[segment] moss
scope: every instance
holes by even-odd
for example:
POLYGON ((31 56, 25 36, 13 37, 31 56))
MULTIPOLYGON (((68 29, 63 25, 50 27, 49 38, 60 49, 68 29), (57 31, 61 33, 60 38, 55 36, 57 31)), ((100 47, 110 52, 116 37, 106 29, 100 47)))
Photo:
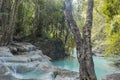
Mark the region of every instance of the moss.
POLYGON ((43 38, 45 39, 41 38, 37 38, 39 39, 34 40, 32 43, 44 52, 42 53, 48 56, 53 60, 55 60, 63 58, 66 56, 65 51, 65 46, 61 39, 57 38, 43 38))

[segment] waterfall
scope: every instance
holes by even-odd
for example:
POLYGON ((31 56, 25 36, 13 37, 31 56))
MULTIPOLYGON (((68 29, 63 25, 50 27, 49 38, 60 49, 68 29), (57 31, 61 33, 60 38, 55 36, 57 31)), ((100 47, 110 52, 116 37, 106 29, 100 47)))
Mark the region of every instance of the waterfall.
POLYGON ((11 65, 12 70, 14 74, 17 74, 17 69, 16 65, 11 65))
POLYGON ((77 56, 76 52, 77 54, 76 49, 75 47, 71 53, 71 56, 75 58, 77 58, 77 56))
POLYGON ((14 65, 9 64, 5 59, 5 57, 0 57, 0 63, 1 63, 7 66, 10 66, 11 68, 12 73, 16 74, 17 70, 16 71, 16 66, 14 65))
POLYGON ((13 76, 18 76, 16 77, 23 78, 17 74, 17 72, 16 67, 17 69, 16 65, 8 64, 10 63, 6 61, 5 57, 0 57, 0 63, 3 64, 9 68, 9 72, 6 73, 12 73, 13 76))
POLYGON ((0 63, 6 63, 6 60, 4 58, 0 57, 0 63))

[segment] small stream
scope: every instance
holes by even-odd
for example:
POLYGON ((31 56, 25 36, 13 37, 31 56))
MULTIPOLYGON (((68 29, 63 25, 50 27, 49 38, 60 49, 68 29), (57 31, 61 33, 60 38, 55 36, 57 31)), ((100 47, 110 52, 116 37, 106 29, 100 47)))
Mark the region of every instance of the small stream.
MULTIPOLYGON (((95 67, 95 71, 98 79, 100 79, 104 77, 105 75, 110 74, 115 72, 120 71, 120 68, 117 67, 112 64, 114 64, 114 60, 117 58, 113 59, 115 58, 105 57, 101 57, 93 56, 94 63, 95 67)), ((59 66, 65 69, 67 69, 73 71, 77 71, 78 73, 79 69, 79 66, 78 61, 76 57, 75 53, 75 51, 71 57, 68 57, 62 60, 54 61, 51 63, 55 66, 59 66)))

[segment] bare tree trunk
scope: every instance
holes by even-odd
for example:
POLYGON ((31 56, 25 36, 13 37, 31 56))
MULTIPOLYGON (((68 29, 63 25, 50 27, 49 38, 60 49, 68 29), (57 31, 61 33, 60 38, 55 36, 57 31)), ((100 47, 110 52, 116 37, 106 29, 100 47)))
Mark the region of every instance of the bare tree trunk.
POLYGON ((85 66, 86 69, 85 69, 87 72, 87 74, 82 73, 83 69, 84 68, 80 67, 80 73, 81 71, 80 76, 80 78, 83 78, 85 77, 82 77, 82 75, 88 76, 86 77, 85 78, 85 79, 90 80, 96 80, 95 72, 94 69, 94 65, 92 56, 93 54, 92 53, 91 38, 91 34, 92 24, 93 18, 92 20, 93 16, 92 14, 93 12, 93 5, 94 1, 92 0, 88 0, 88 6, 87 13, 86 22, 83 28, 83 40, 84 40, 83 45, 84 51, 82 52, 86 55, 84 55, 85 64, 84 62, 85 66))
POLYGON ((97 80, 94 69, 94 65, 92 56, 91 45, 91 36, 92 20, 93 4, 93 0, 88 0, 88 7, 86 21, 85 26, 83 28, 83 34, 81 35, 78 27, 77 26, 72 14, 71 5, 70 0, 66 0, 65 2, 66 6, 65 14, 68 24, 70 24, 70 28, 74 36, 74 37, 76 44, 77 52, 77 56, 80 66, 79 70, 81 71, 79 71, 80 75, 80 80, 97 80))
POLYGON ((1 22, 1 26, 2 36, 0 40, 0 45, 3 46, 7 45, 8 44, 12 41, 13 37, 14 28, 16 16, 17 11, 19 3, 20 3, 20 0, 15 0, 13 3, 12 0, 3 0, 2 3, 1 9, 0 13, 2 13, 1 17, 2 15, 1 19, 2 18, 1 22))
MULTIPOLYGON (((9 21, 11 9, 11 5, 10 0, 2 0, 1 11, 0 10, 1 16, 1 32, 2 32, 1 36, 0 45, 4 45, 8 42, 6 41, 7 39, 8 30, 7 32, 8 28, 8 26, 7 28, 9 21)), ((8 36, 9 36, 9 35, 8 34, 8 36)), ((9 39, 8 38, 8 40, 9 40, 9 39)))

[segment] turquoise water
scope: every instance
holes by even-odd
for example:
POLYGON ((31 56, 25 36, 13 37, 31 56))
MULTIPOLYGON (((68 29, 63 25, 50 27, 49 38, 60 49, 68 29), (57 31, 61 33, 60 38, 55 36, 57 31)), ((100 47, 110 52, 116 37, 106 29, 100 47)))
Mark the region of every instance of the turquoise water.
MULTIPOLYGON (((112 66, 113 62, 111 59, 111 58, 98 57, 94 56, 93 58, 95 67, 95 71, 98 79, 100 79, 106 75, 114 72, 119 71, 117 70, 119 69, 114 66, 112 66)), ((79 65, 76 57, 74 53, 72 56, 73 57, 69 57, 63 60, 60 60, 52 62, 53 65, 55 66, 59 66, 65 69, 67 69, 73 71, 77 71, 78 73, 79 69, 79 65)))
POLYGON ((46 74, 46 72, 41 70, 34 70, 36 71, 32 71, 27 73, 21 74, 22 75, 24 79, 32 79, 33 77, 33 79, 41 76, 45 74, 46 74))
POLYGON ((28 72, 24 73, 20 74, 22 73, 13 73, 15 72, 11 73, 14 74, 12 75, 19 79, 32 79, 40 77, 46 74, 48 72, 41 70, 35 70, 28 72))

